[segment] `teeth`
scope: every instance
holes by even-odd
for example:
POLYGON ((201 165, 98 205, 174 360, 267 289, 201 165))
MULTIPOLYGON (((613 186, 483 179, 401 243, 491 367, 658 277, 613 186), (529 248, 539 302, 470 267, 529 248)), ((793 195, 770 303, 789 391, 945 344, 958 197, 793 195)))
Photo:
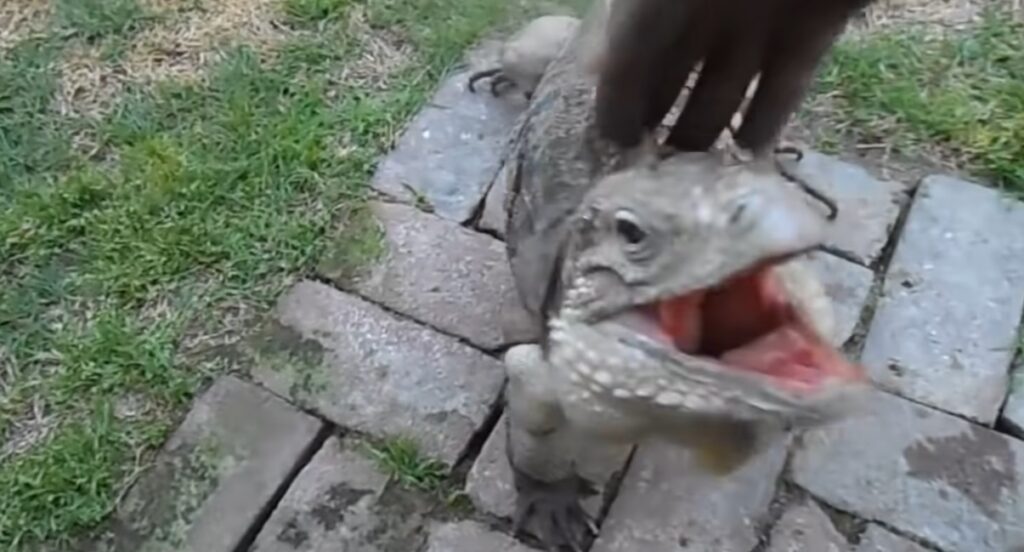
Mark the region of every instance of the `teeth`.
POLYGON ((625 389, 621 388, 615 388, 612 393, 613 397, 623 399, 629 398, 633 395, 631 392, 625 389))
POLYGON ((599 383, 606 386, 612 384, 612 376, 609 372, 603 371, 597 371, 594 375, 594 379, 599 383))

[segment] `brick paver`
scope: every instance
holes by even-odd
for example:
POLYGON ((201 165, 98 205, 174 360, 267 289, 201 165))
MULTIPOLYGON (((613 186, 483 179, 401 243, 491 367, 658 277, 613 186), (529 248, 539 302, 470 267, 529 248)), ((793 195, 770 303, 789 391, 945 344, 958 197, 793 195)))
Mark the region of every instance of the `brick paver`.
POLYGON ((269 388, 283 395, 298 393, 300 400, 340 426, 359 430, 381 438, 411 437, 421 448, 423 453, 449 464, 453 464, 465 448, 473 434, 483 423, 498 397, 504 378, 504 370, 500 362, 456 340, 409 320, 400 318, 364 300, 319 283, 304 281, 294 287, 281 298, 275 313, 280 324, 324 350, 322 359, 309 365, 283 367, 274 362, 261 363, 255 370, 254 377, 269 388))
POLYGON ((875 392, 862 415, 806 434, 791 466, 794 481, 834 507, 870 520, 877 520, 951 552, 1005 552, 1024 545, 1024 443, 975 424, 882 392, 875 392))
POLYGON ((491 350, 509 344, 502 331, 502 315, 514 315, 519 302, 503 243, 493 238, 407 205, 377 202, 372 204, 372 209, 384 230, 385 253, 381 259, 363 271, 365 275, 351 279, 335 277, 334 281, 339 286, 427 325, 467 340, 480 348, 491 350))
POLYGON ((906 538, 893 534, 893 533, 874 524, 870 524, 861 536, 860 543, 854 550, 854 552, 928 552, 925 548, 906 538))
POLYGON ((1024 204, 1003 198, 997 190, 946 177, 929 177, 922 182, 885 278, 884 290, 861 356, 875 382, 902 395, 987 424, 995 421, 1007 390, 1007 377, 1017 341, 1017 329, 1024 305, 1024 204))
POLYGON ((536 552, 536 549, 528 547, 512 538, 501 533, 491 530, 479 523, 471 521, 464 521, 451 523, 435 524, 431 529, 426 552, 536 552))
POLYGON ((334 552, 340 550, 383 550, 387 542, 404 540, 419 530, 419 519, 396 520, 387 518, 378 506, 378 501, 388 482, 388 477, 380 472, 372 460, 354 443, 331 436, 295 480, 255 540, 251 552, 334 552))
POLYGON ((195 403, 184 421, 167 442, 154 463, 132 487, 114 516, 114 529, 93 548, 97 552, 133 552, 149 550, 174 550, 180 552, 234 552, 275 494, 299 467, 301 462, 315 444, 322 425, 318 420, 302 413, 266 391, 230 376, 225 376, 216 381, 195 403))
POLYGON ((723 478, 704 472, 696 465, 689 451, 660 442, 645 443, 638 448, 602 528, 601 535, 592 548, 592 552, 676 552, 680 550, 728 552, 750 552, 759 540, 759 526, 766 518, 786 456, 785 439, 766 449, 739 470, 723 478))
POLYGON ((896 222, 904 196, 904 186, 897 182, 878 180, 861 167, 817 152, 807 151, 804 158, 798 163, 787 160, 787 166, 811 185, 830 196, 838 203, 840 210, 828 242, 830 246, 863 264, 870 265, 878 259, 896 222))
POLYGON ((461 223, 471 220, 500 166, 502 152, 521 107, 507 104, 491 97, 489 93, 471 94, 464 88, 469 72, 461 71, 445 80, 430 103, 413 119, 399 140, 395 149, 381 163, 371 185, 377 190, 410 203, 420 198, 426 201, 439 216, 461 223))
POLYGON ((770 534, 770 545, 767 552, 795 552, 799 551, 816 552, 850 552, 849 544, 834 526, 824 511, 817 505, 812 502, 793 503, 784 512, 775 525, 770 534))

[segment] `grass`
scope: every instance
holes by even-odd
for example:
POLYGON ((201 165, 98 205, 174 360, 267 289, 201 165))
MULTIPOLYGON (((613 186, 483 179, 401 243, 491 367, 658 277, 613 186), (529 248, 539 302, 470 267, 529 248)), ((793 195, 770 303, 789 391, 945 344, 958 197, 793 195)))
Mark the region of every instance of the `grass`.
MULTIPOLYGON (((421 105, 444 70, 484 30, 508 16, 513 8, 500 0, 389 0, 364 3, 371 28, 388 28, 413 46, 417 62, 387 78, 383 91, 331 78, 339 68, 360 57, 367 39, 346 31, 343 10, 355 2, 288 0, 284 6, 294 18, 322 21, 316 33, 298 34, 281 46, 273 62, 266 62, 243 44, 230 50, 201 83, 165 83, 154 88, 131 88, 100 121, 79 120, 56 113, 52 101, 58 83, 54 62, 72 38, 101 39, 130 35, 145 16, 131 0, 56 0, 58 18, 49 38, 22 43, 0 61, 0 240, 0 434, 6 434, 39 399, 56 423, 48 438, 0 464, 0 483, 6 492, 0 510, 0 548, 13 551, 34 550, 43 543, 59 549, 91 530, 111 511, 141 452, 144 459, 161 443, 202 385, 222 369, 221 363, 186 363, 183 342, 204 342, 204 332, 217 333, 232 310, 263 312, 291 279, 312 267, 328 247, 341 248, 341 263, 356 264, 375 254, 372 225, 336 226, 340 213, 360 213, 373 164, 403 122, 421 105), (72 148, 72 137, 86 129, 101 146, 99 155, 87 158, 72 148), (132 416, 119 414, 118 404, 127 396, 141 397, 147 408, 132 416)), ((407 482, 430 486, 436 481, 436 469, 397 444, 384 454, 407 482)))
POLYGON ((352 0, 285 0, 284 7, 285 12, 295 21, 305 23, 313 23, 325 20, 340 15, 352 0))
POLYGON ((446 471, 444 465, 439 461, 428 459, 420 453, 415 443, 408 439, 394 439, 377 445, 366 445, 367 450, 371 457, 375 460, 382 471, 403 485, 416 490, 431 492, 440 489, 446 480, 446 471))
POLYGON ((912 29, 894 29, 839 42, 819 76, 818 93, 831 95, 832 112, 824 126, 848 126, 857 142, 880 143, 906 151, 938 150, 938 155, 960 161, 964 167, 1018 193, 1024 193, 1024 24, 1005 14, 990 10, 980 23, 963 32, 927 35, 912 29))
POLYGON ((97 40, 105 37, 126 35, 137 29, 147 16, 137 0, 54 0, 56 21, 59 28, 66 36, 76 36, 86 40, 97 40))

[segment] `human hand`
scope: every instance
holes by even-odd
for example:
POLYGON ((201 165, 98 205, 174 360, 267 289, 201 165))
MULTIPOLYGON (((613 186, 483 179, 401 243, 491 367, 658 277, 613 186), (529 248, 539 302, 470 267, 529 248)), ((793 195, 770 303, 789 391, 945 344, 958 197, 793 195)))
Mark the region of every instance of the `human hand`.
POLYGON ((821 59, 843 30, 848 20, 872 0, 613 0, 603 51, 597 64, 598 78, 596 111, 597 127, 603 136, 623 147, 637 146, 643 135, 658 126, 679 96, 693 67, 703 61, 700 75, 665 143, 682 151, 704 151, 711 147, 739 108, 753 79, 759 76, 757 89, 734 136, 736 144, 757 156, 772 149, 785 124, 801 102, 821 59))

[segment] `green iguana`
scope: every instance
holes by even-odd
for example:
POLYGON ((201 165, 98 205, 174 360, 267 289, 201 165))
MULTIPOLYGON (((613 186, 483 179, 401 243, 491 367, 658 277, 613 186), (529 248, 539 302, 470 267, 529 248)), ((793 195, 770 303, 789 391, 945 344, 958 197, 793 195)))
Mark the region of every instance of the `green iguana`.
POLYGON ((594 78, 583 59, 588 40, 585 27, 550 66, 522 120, 509 157, 511 176, 507 200, 507 251, 522 305, 531 314, 538 343, 517 346, 508 351, 508 453, 517 491, 516 531, 532 521, 546 546, 567 545, 576 551, 595 529, 579 501, 593 486, 577 474, 576 461, 588 447, 659 437, 693 448, 718 474, 734 470, 762 446, 789 427, 823 423, 842 415, 869 385, 862 368, 847 361, 831 344, 831 305, 820 283, 801 268, 801 254, 822 245, 829 222, 805 194, 766 161, 734 162, 720 153, 678 153, 664 159, 648 150, 620 151, 599 137, 594 122, 594 78))

